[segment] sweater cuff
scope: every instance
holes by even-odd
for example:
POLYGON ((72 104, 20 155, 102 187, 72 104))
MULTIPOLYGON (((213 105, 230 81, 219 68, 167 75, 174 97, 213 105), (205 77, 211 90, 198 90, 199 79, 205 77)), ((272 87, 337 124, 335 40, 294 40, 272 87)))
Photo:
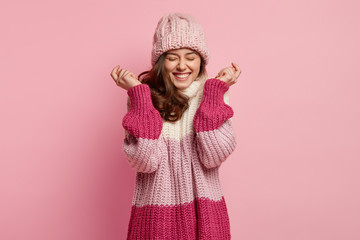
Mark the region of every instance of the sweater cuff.
POLYGON ((160 136, 162 128, 162 119, 158 110, 154 107, 152 103, 150 87, 146 84, 141 84, 131 88, 127 91, 130 101, 130 107, 128 113, 124 116, 123 121, 123 125, 124 129, 137 138, 141 138, 156 139, 160 136))
POLYGON ((154 108, 152 103, 150 87, 146 84, 140 84, 130 88, 127 92, 128 95, 130 100, 130 107, 129 111, 142 112, 146 111, 151 110, 154 108))
POLYGON ((231 107, 224 102, 224 96, 225 92, 229 89, 229 85, 225 82, 218 79, 213 78, 206 81, 204 87, 203 94, 203 98, 199 107, 195 114, 193 122, 196 132, 208 131, 212 130, 217 129, 228 119, 232 117, 234 113, 231 107))
POLYGON ((225 92, 229 90, 229 85, 225 82, 215 78, 213 78, 206 81, 204 86, 203 97, 203 101, 204 101, 211 106, 216 106, 223 105, 224 103, 224 96, 225 92))

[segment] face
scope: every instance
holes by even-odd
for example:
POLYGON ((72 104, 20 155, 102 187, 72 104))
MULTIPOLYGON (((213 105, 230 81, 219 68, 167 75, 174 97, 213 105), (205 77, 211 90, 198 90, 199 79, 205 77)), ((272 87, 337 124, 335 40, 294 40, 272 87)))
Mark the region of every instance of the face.
POLYGON ((167 52, 164 62, 164 66, 163 77, 165 78, 169 78, 178 89, 184 89, 188 87, 198 76, 200 71, 201 62, 201 58, 196 51, 186 48, 180 48, 182 49, 171 50, 167 52))

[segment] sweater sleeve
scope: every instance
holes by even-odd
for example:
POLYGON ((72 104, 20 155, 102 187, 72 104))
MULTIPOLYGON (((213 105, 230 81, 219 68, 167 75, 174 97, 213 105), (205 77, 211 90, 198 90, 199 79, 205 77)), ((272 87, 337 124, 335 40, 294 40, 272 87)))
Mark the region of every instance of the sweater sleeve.
POLYGON ((150 89, 148 85, 144 84, 140 84, 129 89, 127 93, 129 97, 128 100, 128 111, 123 118, 122 125, 125 130, 125 138, 123 144, 123 149, 126 155, 131 168, 139 172, 148 173, 154 172, 158 167, 160 159, 159 157, 160 153, 158 149, 159 143, 159 138, 162 128, 162 119, 159 112, 154 107, 152 103, 150 89))
POLYGON ((236 145, 236 137, 232 125, 233 110, 224 100, 228 101, 228 94, 226 93, 229 88, 228 84, 218 79, 213 78, 206 81, 204 87, 202 100, 195 114, 193 122, 196 133, 196 142, 200 160, 205 167, 210 168, 219 167, 235 149, 236 145))

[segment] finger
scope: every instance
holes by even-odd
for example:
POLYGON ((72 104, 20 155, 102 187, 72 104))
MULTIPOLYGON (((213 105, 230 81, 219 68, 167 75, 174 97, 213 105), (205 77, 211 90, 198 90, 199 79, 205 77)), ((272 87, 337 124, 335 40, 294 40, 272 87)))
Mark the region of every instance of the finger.
POLYGON ((236 72, 235 75, 236 79, 240 76, 241 72, 241 70, 240 70, 236 72))
POLYGON ((112 72, 115 72, 118 68, 119 70, 119 67, 121 66, 117 65, 113 68, 112 72))
POLYGON ((123 78, 128 77, 130 76, 131 78, 131 72, 128 70, 126 70, 123 76, 123 78))
POLYGON ((234 69, 237 69, 237 67, 235 63, 233 62, 231 63, 234 69))
POLYGON ((232 78, 234 77, 234 73, 232 69, 228 68, 230 69, 227 69, 225 70, 229 77, 232 78))
POLYGON ((229 67, 227 68, 230 72, 234 73, 235 71, 233 67, 229 67))
POLYGON ((112 72, 110 74, 115 81, 117 78, 117 70, 118 66, 114 68, 113 68, 112 72))
POLYGON ((119 78, 123 78, 128 70, 124 69, 121 69, 119 74, 119 78))
POLYGON ((241 70, 239 66, 237 64, 233 63, 232 64, 234 67, 236 71, 237 72, 241 72, 241 70))
POLYGON ((241 73, 241 69, 240 68, 237 64, 233 63, 233 65, 236 69, 235 76, 237 79, 241 73))
POLYGON ((118 78, 120 79, 122 77, 124 70, 123 69, 119 69, 118 72, 118 78))
POLYGON ((111 75, 112 79, 116 82, 118 78, 116 74, 114 73, 115 74, 112 73, 111 75))

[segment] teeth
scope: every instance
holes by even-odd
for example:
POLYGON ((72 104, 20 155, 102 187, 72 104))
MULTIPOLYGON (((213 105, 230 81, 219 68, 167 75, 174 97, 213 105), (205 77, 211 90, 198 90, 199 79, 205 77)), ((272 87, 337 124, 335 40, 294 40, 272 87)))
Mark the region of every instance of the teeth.
POLYGON ((175 74, 176 77, 181 78, 185 78, 191 74, 189 73, 187 74, 183 74, 179 75, 175 74))

